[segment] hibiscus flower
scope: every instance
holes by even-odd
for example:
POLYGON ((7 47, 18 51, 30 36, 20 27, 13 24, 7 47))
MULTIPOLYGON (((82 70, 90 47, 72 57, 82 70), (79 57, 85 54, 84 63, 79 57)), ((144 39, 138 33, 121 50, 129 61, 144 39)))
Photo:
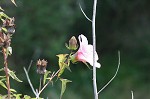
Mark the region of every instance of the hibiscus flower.
MULTIPOLYGON (((86 62, 90 64, 92 67, 93 65, 93 45, 89 44, 88 45, 88 41, 86 37, 82 34, 78 36, 79 41, 80 45, 80 46, 77 52, 72 56, 73 62, 80 61, 84 63, 86 63, 86 62)), ((101 67, 100 63, 96 62, 98 61, 98 55, 96 51, 95 52, 95 61, 94 59, 95 63, 95 65, 98 69, 99 68, 101 67)))

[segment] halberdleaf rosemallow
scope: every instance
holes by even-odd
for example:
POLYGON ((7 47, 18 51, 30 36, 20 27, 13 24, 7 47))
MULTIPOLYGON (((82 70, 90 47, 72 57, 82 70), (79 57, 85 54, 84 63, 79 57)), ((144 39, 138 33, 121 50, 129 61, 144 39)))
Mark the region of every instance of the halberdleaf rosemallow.
MULTIPOLYGON (((93 65, 93 45, 89 44, 88 45, 88 41, 86 37, 82 34, 78 36, 79 41, 80 45, 80 46, 77 52, 71 56, 71 59, 73 63, 79 61, 84 62, 82 63, 86 63, 86 62, 90 64, 92 67, 93 65)), ((96 62, 98 61, 98 55, 96 51, 95 51, 94 55, 95 53, 95 61, 94 59, 95 63, 95 65, 98 69, 99 68, 101 67, 100 63, 96 62)))

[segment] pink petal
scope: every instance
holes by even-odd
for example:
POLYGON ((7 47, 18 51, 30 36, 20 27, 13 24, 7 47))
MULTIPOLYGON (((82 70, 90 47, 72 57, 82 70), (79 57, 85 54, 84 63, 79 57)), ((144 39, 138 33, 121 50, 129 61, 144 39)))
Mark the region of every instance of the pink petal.
POLYGON ((78 36, 78 38, 81 46, 82 45, 88 45, 88 41, 86 37, 82 34, 78 36))
MULTIPOLYGON (((82 34, 80 36, 79 34, 78 40, 79 38, 80 46, 80 47, 77 52, 77 58, 78 60, 84 62, 88 62, 92 67, 93 65, 93 45, 89 45, 91 44, 88 45, 88 42, 87 38, 82 34)), ((100 68, 101 64, 100 66, 100 63, 97 62, 98 58, 98 55, 96 51, 95 52, 95 64, 97 68, 100 68)))

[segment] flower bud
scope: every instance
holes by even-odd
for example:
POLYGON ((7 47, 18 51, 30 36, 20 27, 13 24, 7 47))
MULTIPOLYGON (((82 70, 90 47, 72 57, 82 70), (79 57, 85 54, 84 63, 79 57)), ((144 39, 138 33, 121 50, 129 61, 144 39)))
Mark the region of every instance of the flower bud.
POLYGON ((43 59, 44 60, 39 60, 41 59, 38 60, 36 66, 37 64, 37 73, 40 74, 45 74, 47 65, 48 62, 43 59))
POLYGON ((75 37, 76 36, 72 36, 72 37, 69 41, 69 49, 72 50, 76 50, 78 48, 77 41, 75 37))

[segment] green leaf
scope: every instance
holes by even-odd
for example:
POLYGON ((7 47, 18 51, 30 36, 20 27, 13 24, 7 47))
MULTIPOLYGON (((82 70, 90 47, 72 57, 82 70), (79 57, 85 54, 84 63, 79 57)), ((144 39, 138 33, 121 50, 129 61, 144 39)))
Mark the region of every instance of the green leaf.
POLYGON ((25 94, 23 99, 31 99, 31 97, 27 95, 26 96, 25 94))
POLYGON ((15 0, 11 0, 12 3, 16 6, 17 6, 15 2, 15 0))
POLYGON ((70 60, 68 58, 67 62, 68 64, 65 63, 64 65, 71 73, 71 70, 69 66, 70 66, 70 60))
POLYGON ((15 98, 16 99, 21 99, 20 96, 21 98, 22 94, 14 94, 15 98))
POLYGON ((9 18, 5 13, 1 12, 0 13, 0 19, 2 17, 9 18))
POLYGON ((61 63, 64 63, 67 58, 65 57, 69 54, 58 54, 60 55, 56 55, 59 59, 58 64, 59 62, 59 66, 60 68, 64 65, 61 63))
POLYGON ((5 32, 7 32, 7 29, 3 27, 1 29, 5 32))
MULTIPOLYGON (((0 84, 3 88, 7 89, 7 88, 4 82, 3 81, 7 80, 5 78, 0 80, 0 84)), ((12 89, 9 90, 12 92, 18 92, 16 90, 12 89)))
POLYGON ((0 84, 3 88, 7 89, 6 84, 5 86, 5 82, 4 84, 0 79, 0 84))
POLYGON ((11 92, 13 93, 13 92, 17 93, 18 92, 14 89, 10 89, 11 92))
POLYGON ((1 68, 0 71, 4 71, 4 68, 1 68))
POLYGON ((60 55, 55 55, 58 56, 59 59, 58 62, 60 70, 59 74, 58 72, 58 77, 61 76, 64 71, 66 67, 65 68, 66 64, 67 64, 69 63, 65 63, 67 59, 66 56, 67 58, 68 54, 58 54, 60 55))
POLYGON ((17 81, 20 82, 22 82, 20 79, 19 80, 15 74, 15 72, 14 72, 10 70, 9 69, 8 73, 11 77, 12 78, 17 81))
POLYGON ((6 76, 0 76, 0 78, 6 78, 6 76))
POLYGON ((4 8, 3 10, 1 6, 0 5, 0 10, 4 11, 4 8))
POLYGON ((51 72, 52 71, 46 71, 45 75, 44 73, 43 85, 45 85, 45 84, 47 77, 51 72))
POLYGON ((58 77, 60 77, 63 73, 65 69, 65 66, 63 66, 58 74, 58 77))
POLYGON ((62 83, 61 93, 60 98, 61 99, 63 94, 64 94, 64 93, 66 89, 66 84, 69 82, 73 82, 67 79, 60 79, 62 83))

